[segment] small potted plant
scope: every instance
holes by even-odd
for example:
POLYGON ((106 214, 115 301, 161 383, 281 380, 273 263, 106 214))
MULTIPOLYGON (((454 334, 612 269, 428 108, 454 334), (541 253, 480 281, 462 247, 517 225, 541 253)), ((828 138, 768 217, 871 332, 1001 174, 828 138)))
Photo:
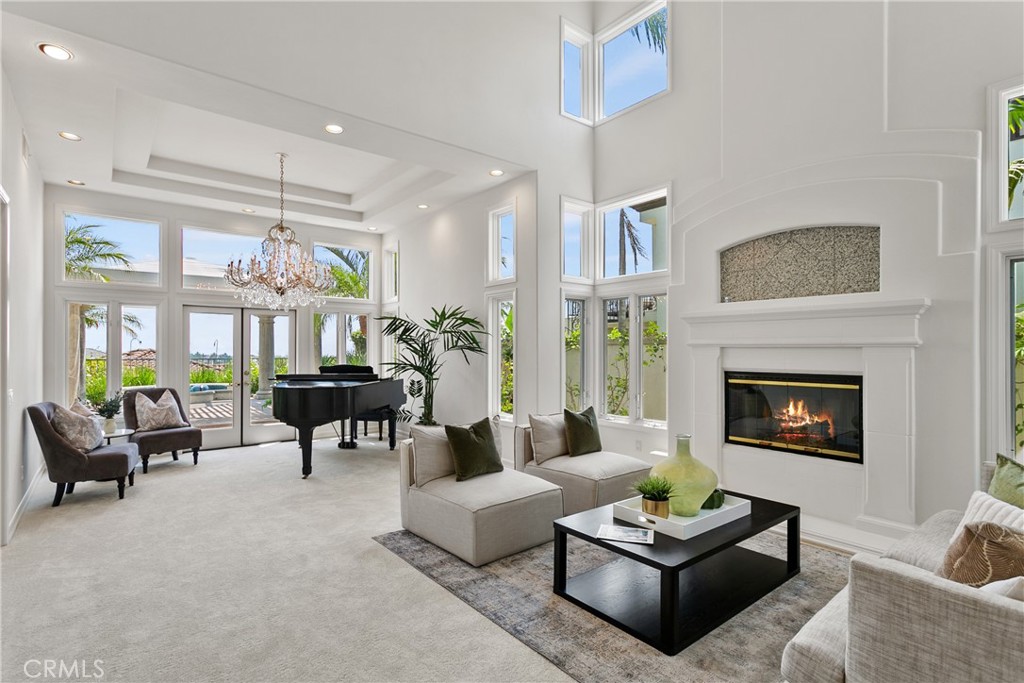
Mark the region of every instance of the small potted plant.
POLYGON ((657 475, 652 475, 633 483, 633 489, 642 495, 642 509, 644 513, 665 518, 669 518, 669 499, 675 485, 664 477, 657 475))
POLYGON ((104 432, 110 434, 116 430, 115 416, 121 411, 123 392, 119 390, 115 395, 92 405, 99 415, 105 418, 104 427, 104 432))

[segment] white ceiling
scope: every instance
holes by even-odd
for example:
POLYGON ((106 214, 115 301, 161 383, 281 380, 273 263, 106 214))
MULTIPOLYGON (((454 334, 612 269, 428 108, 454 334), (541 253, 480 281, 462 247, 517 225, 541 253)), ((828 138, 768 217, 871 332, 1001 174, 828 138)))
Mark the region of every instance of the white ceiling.
MULTIPOLYGON (((423 218, 417 204, 428 204, 433 211, 528 171, 524 166, 259 87, 256 77, 248 84, 78 34, 72 16, 54 20, 54 4, 3 3, 1 62, 21 115, 32 152, 46 183, 64 184, 70 179, 82 180, 90 190, 235 212, 253 207, 258 215, 276 218, 278 210, 278 152, 286 152, 286 218, 340 228, 385 230, 423 218), (42 41, 63 44, 76 54, 71 62, 58 62, 43 55, 35 46, 42 41), (62 129, 83 136, 83 142, 67 142, 56 135, 62 129), (341 135, 327 134, 322 126, 337 122, 346 128, 341 135), (506 172, 500 179, 488 175, 496 167, 506 172), (27 17, 43 15, 50 24, 27 17)), ((232 41, 246 41, 244 30, 218 38, 213 52, 232 49, 232 41)), ((182 13, 201 13, 201 3, 175 3, 182 13)), ((372 68, 370 61, 351 54, 361 67, 372 68)), ((119 3, 107 3, 102 11, 117 13, 119 3)), ((353 64, 339 53, 338 63, 353 64)), ((297 59, 296 68, 309 68, 297 59)))

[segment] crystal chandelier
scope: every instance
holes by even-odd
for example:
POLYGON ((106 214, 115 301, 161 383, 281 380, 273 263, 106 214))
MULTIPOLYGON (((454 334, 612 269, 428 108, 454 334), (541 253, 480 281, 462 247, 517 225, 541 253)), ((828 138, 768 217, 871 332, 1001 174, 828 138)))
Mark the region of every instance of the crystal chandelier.
POLYGON ((248 264, 244 265, 241 258, 228 264, 224 277, 226 281, 236 288, 235 296, 240 297, 245 306, 275 309, 285 309, 313 304, 319 306, 323 303, 325 292, 335 284, 327 266, 316 262, 311 256, 303 251, 292 229, 284 225, 284 161, 286 154, 278 153, 280 164, 280 221, 269 230, 268 235, 262 242, 261 260, 256 253, 251 256, 248 264))

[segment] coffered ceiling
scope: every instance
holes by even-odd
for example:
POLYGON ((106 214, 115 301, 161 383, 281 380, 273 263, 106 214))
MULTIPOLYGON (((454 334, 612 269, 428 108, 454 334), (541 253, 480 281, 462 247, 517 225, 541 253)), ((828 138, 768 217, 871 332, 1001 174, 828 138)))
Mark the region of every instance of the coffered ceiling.
MULTIPOLYGON (((276 217, 278 209, 278 152, 286 152, 286 214, 291 219, 340 228, 385 230, 422 218, 421 203, 437 209, 500 183, 529 169, 509 161, 260 87, 258 77, 244 81, 167 60, 76 32, 73 18, 43 21, 33 18, 33 4, 5 2, 2 20, 2 65, 22 118, 29 145, 46 183, 63 184, 72 179, 85 181, 85 189, 235 212, 251 207, 260 216, 276 217), (44 56, 36 46, 45 41, 69 47, 75 58, 62 63, 44 56), (58 131, 70 131, 82 137, 81 143, 60 139, 58 131), (324 126, 335 122, 345 128, 339 136, 325 132, 324 126), (494 168, 505 172, 499 179, 489 174, 494 168)), ((203 3, 176 3, 182 12, 197 12, 203 3)), ((230 50, 232 41, 245 40, 242 34, 226 37, 218 49, 230 50)), ((104 11, 116 13, 119 3, 103 3, 104 11)))

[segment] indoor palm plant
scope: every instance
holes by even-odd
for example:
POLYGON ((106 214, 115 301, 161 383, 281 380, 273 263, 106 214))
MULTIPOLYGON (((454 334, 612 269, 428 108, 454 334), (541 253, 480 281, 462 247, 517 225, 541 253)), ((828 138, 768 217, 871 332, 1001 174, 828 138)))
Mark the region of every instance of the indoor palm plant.
MULTIPOLYGON (((460 352, 465 360, 469 364, 469 353, 484 354, 485 350, 478 336, 487 334, 483 324, 476 318, 468 314, 462 306, 452 307, 445 306, 440 309, 432 308, 432 315, 421 323, 402 317, 385 315, 377 320, 387 321, 382 334, 392 337, 397 347, 397 361, 382 363, 392 368, 395 376, 408 374, 413 376, 408 383, 407 390, 411 398, 422 398, 422 408, 418 423, 424 425, 436 425, 434 418, 434 397, 441 370, 445 362, 443 356, 449 352, 460 352)), ((404 409, 399 413, 400 419, 410 419, 416 415, 404 409)))

